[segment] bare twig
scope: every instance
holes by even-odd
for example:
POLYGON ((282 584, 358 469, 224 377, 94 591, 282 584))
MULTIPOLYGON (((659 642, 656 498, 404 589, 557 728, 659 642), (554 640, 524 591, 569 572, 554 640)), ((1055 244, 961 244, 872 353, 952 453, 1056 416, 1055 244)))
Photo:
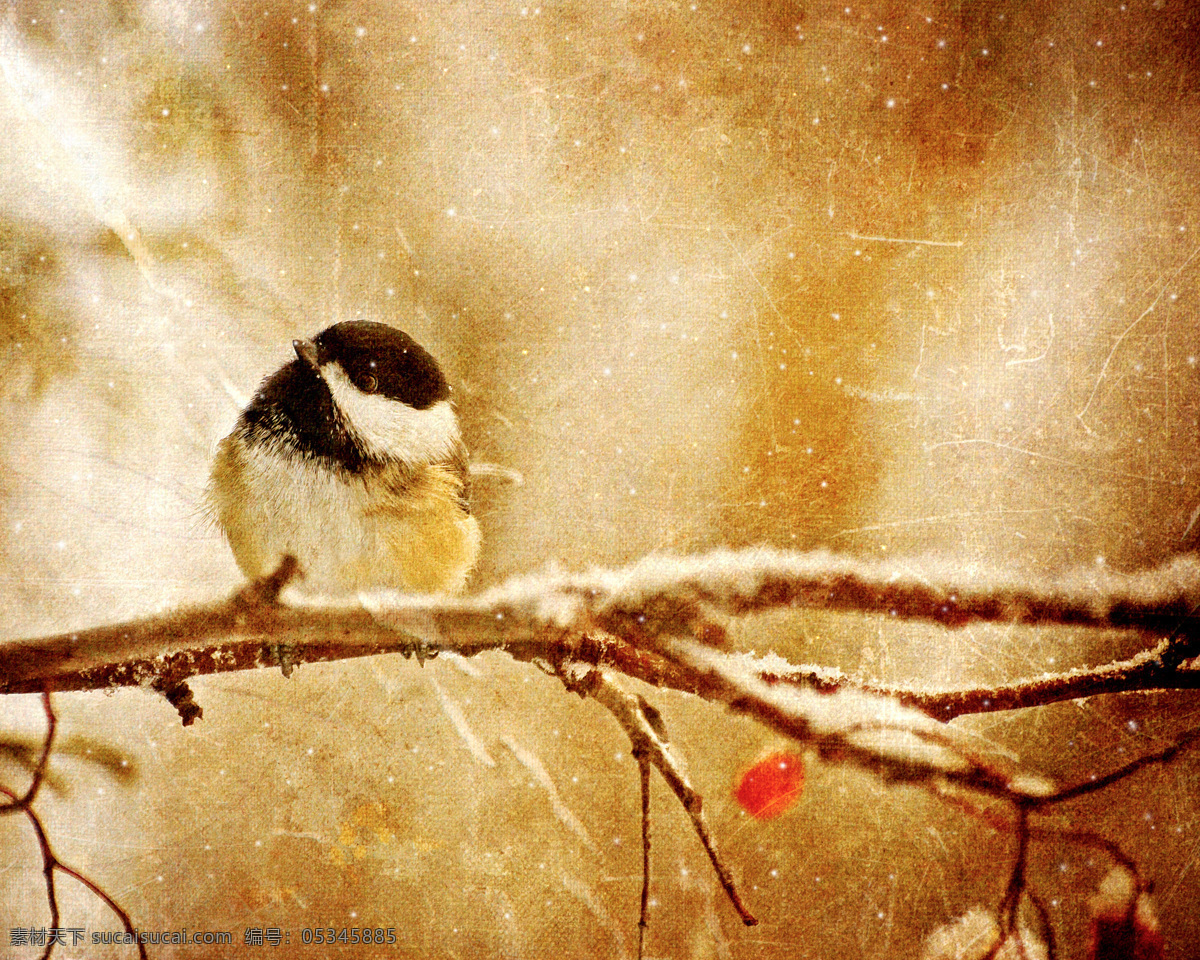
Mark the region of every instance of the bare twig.
POLYGON ((639 766, 641 803, 642 857, 642 881, 639 912, 638 931, 638 960, 644 960, 645 934, 648 927, 649 893, 651 863, 650 858, 651 839, 650 833, 650 761, 643 751, 638 751, 635 756, 639 766))
POLYGON ((1031 841, 1042 840, 1063 840, 1102 851, 1118 865, 1124 868, 1140 880, 1140 875, 1136 862, 1113 841, 1092 830, 1076 828, 1054 823, 1036 823, 1027 818, 1016 817, 1012 819, 1006 818, 996 806, 986 807, 978 805, 962 794, 940 790, 939 796, 945 802, 966 814, 975 818, 997 832, 1015 833, 1023 822, 1031 841))
POLYGON ((1021 899, 1026 890, 1026 871, 1030 836, 1028 826, 1029 813, 1027 808, 1020 806, 1017 811, 1017 821, 1015 831, 1017 843, 1017 850, 1014 856, 1007 887, 997 912, 1002 932, 1006 937, 1016 932, 1018 924, 1018 913, 1021 899))
POLYGON ((662 732, 661 718, 643 699, 623 690, 601 671, 591 670, 581 677, 563 676, 569 687, 592 696, 612 714, 630 738, 633 753, 640 765, 649 762, 657 768, 692 821, 693 828, 705 850, 727 897, 745 925, 752 926, 758 922, 742 901, 730 872, 720 857, 703 812, 702 796, 692 787, 680 760, 670 748, 662 732))
POLYGON ((23 810, 27 810, 40 789, 46 777, 49 761, 57 730, 57 718, 48 693, 42 693, 41 701, 47 720, 47 731, 44 738, 39 759, 33 770, 31 781, 24 794, 18 798, 15 794, 8 793, 12 799, 10 803, 0 805, 0 814, 23 810))
POLYGON ((1071 800, 1097 792, 1151 765, 1168 763, 1181 753, 1200 743, 1200 726, 1188 730, 1177 736, 1167 747, 1153 753, 1144 755, 1103 776, 1097 777, 1028 801, 1030 808, 1039 810, 1045 807, 1071 800))
MULTIPOLYGON (((1038 919, 1040 928, 1037 932, 1044 942, 1047 960, 1057 960, 1057 946, 1048 908, 1040 896, 1031 890, 1027 890, 1026 894, 1038 919)), ((1021 941, 1021 950, 1025 949, 1024 943, 1021 941)))
MULTIPOLYGON (((127 933, 133 935, 135 931, 129 916, 104 889, 82 873, 62 862, 54 852, 44 825, 32 806, 44 782, 57 728, 57 718, 48 693, 42 693, 42 704, 47 717, 47 729, 40 758, 27 791, 20 796, 10 788, 0 785, 0 794, 9 797, 10 803, 0 805, 0 813, 22 812, 34 830, 41 854, 47 901, 50 912, 50 928, 57 929, 60 924, 60 910, 54 871, 59 871, 73 878, 88 888, 112 910, 121 921, 127 933)), ((48 960, 56 943, 51 939, 42 955, 42 960, 48 960)), ((138 942, 139 956, 144 960, 147 956, 144 944, 138 942)))

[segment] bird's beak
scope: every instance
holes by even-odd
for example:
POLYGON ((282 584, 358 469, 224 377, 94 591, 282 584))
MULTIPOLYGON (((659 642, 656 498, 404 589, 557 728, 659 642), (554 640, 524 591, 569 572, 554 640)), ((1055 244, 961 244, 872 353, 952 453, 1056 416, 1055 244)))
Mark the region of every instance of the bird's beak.
POLYGON ((298 358, 305 362, 313 371, 319 373, 319 365, 317 349, 316 345, 310 340, 306 339, 293 339, 293 346, 298 358))

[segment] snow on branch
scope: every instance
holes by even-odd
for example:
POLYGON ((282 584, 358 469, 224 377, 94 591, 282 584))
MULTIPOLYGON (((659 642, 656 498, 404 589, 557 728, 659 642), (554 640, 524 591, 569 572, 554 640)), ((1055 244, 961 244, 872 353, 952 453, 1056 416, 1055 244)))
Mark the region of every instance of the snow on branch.
MULTIPOLYGON (((200 714, 185 685, 190 676, 279 665, 288 673, 292 665, 389 653, 423 656, 503 650, 520 660, 576 661, 606 666, 653 684, 705 695, 713 680, 666 650, 667 641, 686 635, 719 650, 726 640, 720 618, 793 608, 847 611, 932 622, 952 629, 975 621, 1137 630, 1159 642, 1131 660, 990 689, 934 691, 876 687, 871 691, 899 699, 941 719, 988 709, 1006 709, 1107 692, 1200 686, 1200 672, 1187 663, 1200 653, 1200 562, 1189 556, 1141 573, 1126 576, 1103 569, 1080 570, 1058 579, 1037 581, 944 560, 868 561, 821 552, 801 553, 755 548, 679 557, 655 556, 621 568, 522 576, 463 600, 373 594, 348 603, 315 603, 279 593, 296 574, 293 564, 221 601, 119 624, 0 644, 0 693, 66 691, 139 684, 166 693, 188 723, 200 714)), ((829 668, 801 668, 771 656, 758 666, 763 680, 826 690, 863 685, 829 668)))
MULTIPOLYGON (((1099 841, 1030 822, 1056 805, 1090 794, 1200 745, 1200 727, 1182 732, 1169 746, 1084 783, 1062 787, 995 757, 967 731, 944 722, 959 713, 1026 706, 1108 692, 1200 686, 1199 561, 1191 556, 1130 576, 1095 568, 1056 579, 1032 580, 940 560, 866 561, 820 552, 801 554, 763 548, 645 559, 623 568, 522 576, 468 598, 442 599, 372 593, 338 603, 308 601, 287 587, 299 574, 294 559, 225 600, 120 624, 0 644, 0 693, 41 693, 138 685, 164 693, 188 725, 203 713, 186 682, 195 675, 279 665, 285 674, 304 663, 392 653, 425 658, 449 651, 465 657, 493 649, 537 665, 606 708, 628 734, 641 776, 643 803, 643 877, 638 956, 642 956, 649 882, 649 769, 655 766, 688 814, 730 901, 746 924, 755 923, 719 856, 696 793, 653 705, 617 684, 619 674, 698 695, 752 718, 801 744, 825 762, 855 765, 887 781, 925 789, 985 818, 995 816, 967 796, 1000 800, 1011 812, 1016 851, 1004 897, 995 909, 997 945, 1022 936, 1017 919, 1022 901, 1046 913, 1024 876, 1030 844, 1052 835, 1095 846, 1099 841), (799 607, 929 622, 951 630, 975 622, 1133 630, 1146 637, 1147 649, 1126 661, 1036 678, 993 689, 937 691, 874 687, 829 668, 796 666, 778 656, 731 651, 726 628, 733 618, 799 607)), ((1116 865, 1131 871, 1135 893, 1147 888, 1130 860, 1109 844, 1116 865)), ((30 811, 31 798, 2 787, 11 809, 30 811)), ((45 853, 47 870, 64 868, 45 853)))

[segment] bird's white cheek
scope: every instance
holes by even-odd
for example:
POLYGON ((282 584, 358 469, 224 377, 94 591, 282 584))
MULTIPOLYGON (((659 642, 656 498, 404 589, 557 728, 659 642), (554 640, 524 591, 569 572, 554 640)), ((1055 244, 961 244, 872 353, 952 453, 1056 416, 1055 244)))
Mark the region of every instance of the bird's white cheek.
POLYGON ((424 410, 417 410, 403 403, 379 395, 362 393, 351 381, 338 364, 332 363, 323 367, 321 372, 328 385, 335 403, 341 410, 351 428, 372 451, 411 463, 435 462, 449 457, 461 438, 457 418, 449 401, 441 401, 424 410))

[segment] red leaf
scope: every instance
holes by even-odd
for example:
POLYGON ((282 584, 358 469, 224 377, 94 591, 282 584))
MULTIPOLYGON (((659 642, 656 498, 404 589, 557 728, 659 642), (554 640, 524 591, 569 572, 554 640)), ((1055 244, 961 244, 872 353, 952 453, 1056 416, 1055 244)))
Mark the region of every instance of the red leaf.
POLYGON ((756 763, 743 773, 734 790, 736 800, 745 811, 757 819, 770 819, 781 815, 797 801, 802 793, 804 781, 804 766, 802 757, 792 752, 780 751, 769 755, 756 763))

